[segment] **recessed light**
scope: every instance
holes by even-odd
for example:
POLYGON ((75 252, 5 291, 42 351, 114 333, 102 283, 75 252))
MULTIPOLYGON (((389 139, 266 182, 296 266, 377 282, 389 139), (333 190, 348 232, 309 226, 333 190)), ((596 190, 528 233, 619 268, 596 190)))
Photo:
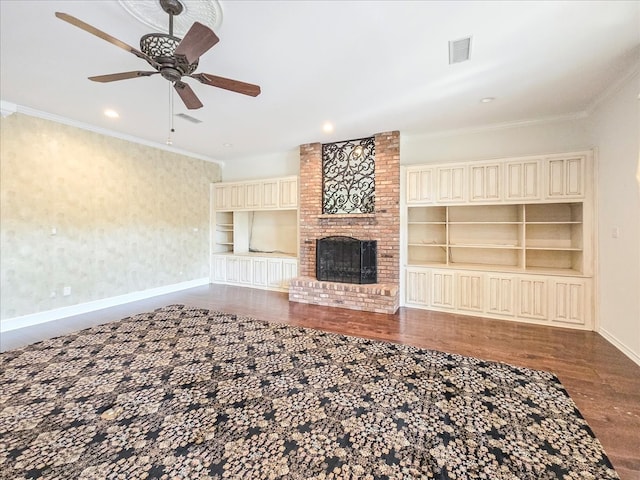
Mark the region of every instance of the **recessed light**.
POLYGON ((229 148, 233 146, 233 144, 231 143, 223 143, 223 147, 229 148))
POLYGON ((104 115, 110 118, 119 118, 119 114, 114 110, 110 109, 106 109, 104 112, 104 115))
POLYGON ((331 133, 334 129, 333 123, 327 122, 323 125, 323 131, 327 133, 331 133))
POLYGON ((485 97, 480 100, 482 104, 483 103, 489 103, 495 100, 495 97, 485 97))

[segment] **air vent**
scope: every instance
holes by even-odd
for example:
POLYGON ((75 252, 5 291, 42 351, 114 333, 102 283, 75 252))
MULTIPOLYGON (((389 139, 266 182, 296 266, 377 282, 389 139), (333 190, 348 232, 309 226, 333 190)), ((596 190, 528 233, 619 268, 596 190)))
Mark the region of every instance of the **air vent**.
POLYGON ((189 115, 183 113, 179 113, 174 116, 179 117, 183 119, 192 123, 197 124, 202 123, 202 121, 196 118, 189 115))
POLYGON ((465 38, 453 41, 449 41, 449 64, 460 63, 469 60, 470 55, 471 37, 465 38))

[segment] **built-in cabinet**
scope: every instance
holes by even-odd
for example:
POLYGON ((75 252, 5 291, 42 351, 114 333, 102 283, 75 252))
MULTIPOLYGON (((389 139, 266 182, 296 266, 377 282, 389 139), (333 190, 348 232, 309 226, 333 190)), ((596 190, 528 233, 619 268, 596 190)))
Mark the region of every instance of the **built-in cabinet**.
POLYGON ((298 183, 297 176, 242 182, 230 182, 214 184, 213 189, 214 205, 215 211, 259 210, 264 209, 297 209, 298 203, 298 183))
POLYGON ((591 152, 570 154, 441 165, 421 165, 406 167, 403 228, 404 305, 482 316, 593 329, 593 213, 591 189, 591 152))
POLYGON ((246 253, 248 254, 213 254, 211 260, 212 267, 211 278, 212 283, 220 283, 271 290, 288 291, 290 280, 297 276, 298 262, 295 257, 285 256, 269 256, 261 254, 246 253))
POLYGON ((297 277, 298 267, 297 255, 298 243, 298 182, 295 176, 241 182, 219 183, 212 185, 212 229, 211 282, 282 291, 287 291, 291 279, 297 277))

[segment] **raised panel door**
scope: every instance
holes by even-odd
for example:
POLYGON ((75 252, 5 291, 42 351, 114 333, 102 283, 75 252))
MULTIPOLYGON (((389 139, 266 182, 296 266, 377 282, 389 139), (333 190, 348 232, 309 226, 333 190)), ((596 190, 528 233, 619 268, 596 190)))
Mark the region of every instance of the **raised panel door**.
POLYGON ((497 315, 515 316, 515 311, 514 304, 516 283, 514 277, 491 274, 487 274, 487 289, 486 312, 497 315))
POLYGON ((297 271, 298 273, 298 265, 296 260, 282 260, 282 282, 281 286, 288 289, 290 281, 298 276, 297 271))
POLYGON ((279 182, 279 204, 280 208, 296 208, 298 205, 298 182, 297 178, 293 178, 289 179, 281 179, 279 182))
POLYGON ((262 182, 262 208, 269 209, 273 209, 278 208, 279 204, 279 185, 278 180, 270 180, 262 182))
POLYGON ((442 203, 461 202, 466 200, 465 177, 466 166, 459 166, 457 167, 441 167, 437 169, 437 201, 442 203))
POLYGON ((505 200, 536 200, 540 198, 540 160, 530 160, 526 161, 509 162, 505 163, 505 200))
POLYGON ((407 169, 407 204, 415 204, 430 203, 434 201, 433 182, 433 168, 422 168, 418 169, 407 169))
POLYGON ((245 202, 244 206, 249 209, 255 210, 261 208, 262 204, 262 183, 260 182, 245 183, 245 202))
POLYGON ((248 257, 238 257, 238 282, 247 285, 251 285, 253 281, 252 280, 253 275, 252 274, 252 259, 248 257))
POLYGON ((458 309, 466 311, 473 311, 478 312, 483 310, 483 273, 467 272, 461 272, 457 274, 457 303, 458 309))
POLYGON ((557 158, 547 159, 546 192, 546 196, 551 199, 570 198, 583 198, 585 191, 585 172, 584 174, 586 160, 584 156, 569 158, 557 158))
POLYGON ((431 275, 431 284, 430 293, 431 305, 435 307, 446 308, 451 309, 455 308, 455 295, 454 273, 450 271, 442 270, 432 270, 431 275))
POLYGON ((236 210, 245 208, 245 194, 246 184, 232 184, 227 187, 230 189, 230 200, 229 205, 231 209, 236 210))
POLYGON ((406 303, 425 306, 429 306, 428 295, 428 283, 429 271, 424 269, 406 269, 406 303))
POLYGON ((469 167, 470 171, 470 190, 469 201, 497 201, 501 199, 500 186, 500 164, 492 164, 490 165, 473 165, 469 167))
POLYGON ((236 283, 239 281, 239 262, 237 257, 232 256, 228 256, 226 259, 226 266, 225 279, 227 282, 236 283))
POLYGON ((277 288, 281 287, 282 282, 283 278, 283 263, 281 259, 267 259, 267 286, 277 288))
POLYGON ((230 210, 230 191, 227 185, 214 185, 214 199, 215 203, 214 206, 215 210, 230 210))
POLYGON ((263 258, 254 258, 252 263, 253 273, 253 284, 257 286, 266 286, 268 281, 267 270, 267 260, 263 258))
POLYGON ((551 297, 551 321, 557 322, 586 325, 590 320, 590 305, 588 301, 587 288, 587 281, 580 279, 573 279, 555 278, 550 281, 551 297))
POLYGON ((539 277, 531 277, 529 278, 520 278, 518 281, 518 316, 531 319, 548 320, 548 284, 547 279, 539 277))
POLYGON ((226 281, 226 256, 217 255, 213 255, 211 260, 212 262, 212 282, 222 282, 226 281))

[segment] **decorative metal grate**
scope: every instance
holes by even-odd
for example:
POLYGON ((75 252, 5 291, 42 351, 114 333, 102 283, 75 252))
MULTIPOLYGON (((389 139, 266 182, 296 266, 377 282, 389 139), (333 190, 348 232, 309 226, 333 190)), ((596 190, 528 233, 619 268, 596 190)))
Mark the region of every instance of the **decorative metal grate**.
POLYGON ((326 144, 322 145, 323 190, 323 213, 328 214, 353 213, 373 213, 375 204, 375 137, 326 144))

